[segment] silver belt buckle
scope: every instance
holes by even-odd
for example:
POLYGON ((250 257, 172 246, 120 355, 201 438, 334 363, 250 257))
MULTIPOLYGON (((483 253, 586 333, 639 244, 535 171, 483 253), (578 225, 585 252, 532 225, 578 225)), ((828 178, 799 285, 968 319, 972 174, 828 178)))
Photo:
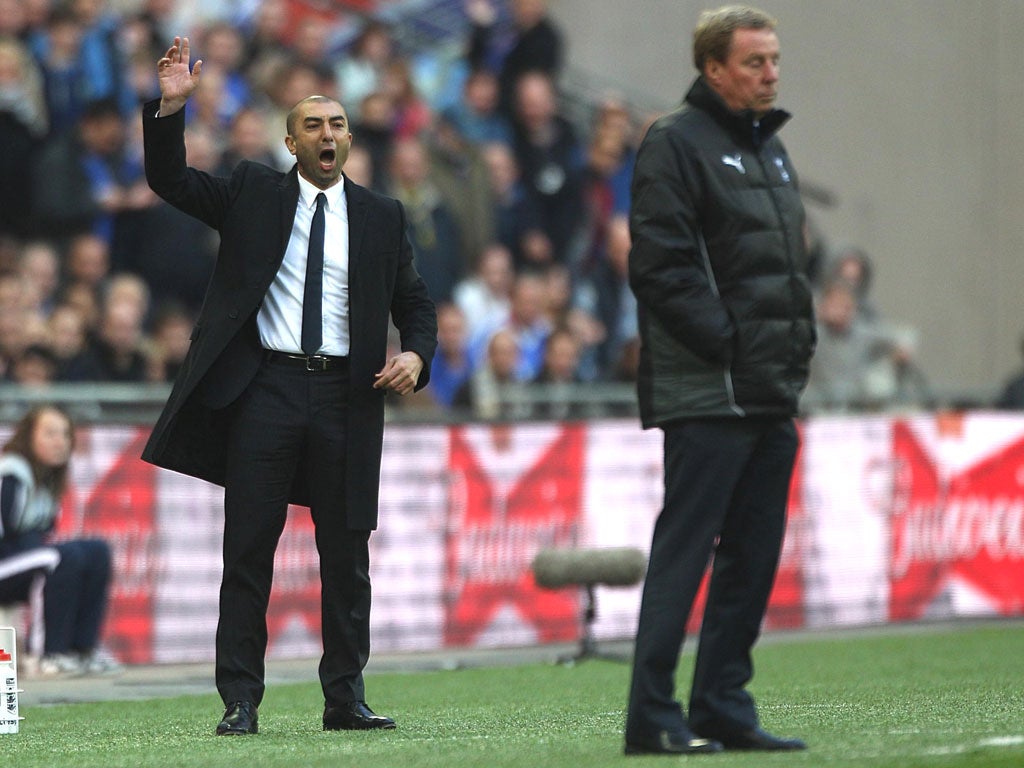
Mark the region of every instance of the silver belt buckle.
POLYGON ((322 372, 326 370, 328 361, 325 357, 317 355, 306 357, 306 372, 322 372))

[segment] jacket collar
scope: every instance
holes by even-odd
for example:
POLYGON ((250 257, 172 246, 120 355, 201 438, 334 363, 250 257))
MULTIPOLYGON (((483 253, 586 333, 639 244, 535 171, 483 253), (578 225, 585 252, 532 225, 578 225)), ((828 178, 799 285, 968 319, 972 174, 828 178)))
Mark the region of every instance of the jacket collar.
POLYGON ((791 117, 789 112, 779 109, 773 109, 759 119, 755 115, 752 110, 735 111, 730 109, 718 94, 710 87, 702 76, 698 76, 691 86, 684 100, 686 104, 710 114, 715 120, 741 140, 750 142, 756 147, 776 133, 791 117))

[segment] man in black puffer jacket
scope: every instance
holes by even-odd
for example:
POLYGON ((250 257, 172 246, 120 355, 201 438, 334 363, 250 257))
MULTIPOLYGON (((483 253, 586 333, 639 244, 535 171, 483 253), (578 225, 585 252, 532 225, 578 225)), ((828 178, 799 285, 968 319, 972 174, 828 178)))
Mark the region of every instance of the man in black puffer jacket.
POLYGON ((812 302, 803 236, 804 216, 794 169, 776 133, 790 115, 776 108, 780 48, 773 19, 757 9, 733 6, 703 13, 694 35, 694 60, 699 73, 681 108, 653 123, 639 152, 632 188, 630 282, 638 300, 642 344, 638 388, 643 427, 664 430, 665 499, 656 524, 640 616, 626 730, 626 753, 690 753, 737 749, 804 749, 803 741, 776 737, 761 729, 753 699, 745 689, 754 671, 749 657, 767 606, 782 544, 789 484, 798 442, 794 419, 815 341, 812 302), (674 695, 674 679, 687 620, 711 553, 715 556, 687 717, 674 695))

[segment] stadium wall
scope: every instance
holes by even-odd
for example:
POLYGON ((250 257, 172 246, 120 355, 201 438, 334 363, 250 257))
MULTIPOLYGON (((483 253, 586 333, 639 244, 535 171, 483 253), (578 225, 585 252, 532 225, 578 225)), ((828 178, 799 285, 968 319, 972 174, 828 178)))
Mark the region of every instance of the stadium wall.
MULTIPOLYGON (((507 425, 389 426, 382 467, 381 528, 371 538, 372 575, 375 587, 372 633, 375 652, 427 651, 453 647, 514 646, 579 639, 580 593, 576 590, 544 591, 535 585, 529 564, 540 547, 636 546, 646 551, 661 498, 661 432, 642 432, 631 419, 582 424, 538 423, 507 425)), ((841 627, 966 616, 1020 615, 1024 610, 1024 417, 989 413, 819 418, 801 422, 802 446, 793 480, 786 545, 765 629, 841 627)), ((99 535, 113 543, 116 573, 105 642, 126 663, 212 660, 220 566, 222 490, 206 483, 152 467, 137 459, 149 430, 134 426, 95 425, 81 428, 69 492, 58 529, 59 536, 99 535)), ((319 655, 319 580, 312 526, 306 509, 293 507, 278 549, 269 620, 270 656, 280 658, 319 655)), ((638 588, 598 589, 598 639, 630 638, 634 629, 640 593, 638 588)))

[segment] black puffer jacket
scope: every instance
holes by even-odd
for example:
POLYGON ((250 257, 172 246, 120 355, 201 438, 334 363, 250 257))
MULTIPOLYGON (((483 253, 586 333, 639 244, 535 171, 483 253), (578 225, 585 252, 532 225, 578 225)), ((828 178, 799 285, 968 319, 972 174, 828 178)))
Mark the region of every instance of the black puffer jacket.
POLYGON ((795 414, 815 342, 812 302, 803 235, 804 215, 795 172, 776 132, 790 115, 775 109, 757 122, 751 113, 735 113, 698 77, 681 108, 653 123, 639 152, 632 186, 630 284, 638 299, 642 343, 638 387, 643 426, 650 427, 685 418, 717 416, 786 416, 795 414))

